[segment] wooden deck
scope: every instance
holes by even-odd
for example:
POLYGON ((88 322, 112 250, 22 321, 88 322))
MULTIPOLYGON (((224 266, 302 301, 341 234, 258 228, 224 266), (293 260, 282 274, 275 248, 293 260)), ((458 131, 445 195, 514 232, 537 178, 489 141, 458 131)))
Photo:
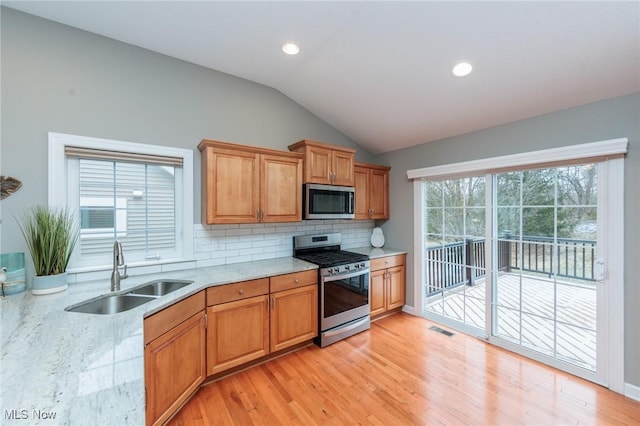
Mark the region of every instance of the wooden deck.
MULTIPOLYGON (((596 356, 596 291, 595 284, 581 286, 558 281, 555 286, 552 280, 506 273, 499 276, 496 308, 498 317, 496 335, 510 341, 591 370, 595 370, 596 356)), ((481 329, 485 329, 485 278, 476 281, 476 286, 459 286, 437 296, 427 299, 426 309, 481 329)))

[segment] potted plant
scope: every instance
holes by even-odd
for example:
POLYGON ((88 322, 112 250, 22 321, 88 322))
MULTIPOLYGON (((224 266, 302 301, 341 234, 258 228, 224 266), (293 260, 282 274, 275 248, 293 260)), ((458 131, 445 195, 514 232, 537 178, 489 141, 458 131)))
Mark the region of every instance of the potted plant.
POLYGON ((32 282, 32 293, 38 295, 54 293, 66 290, 68 285, 66 270, 70 257, 79 237, 79 229, 74 215, 65 209, 53 209, 37 206, 26 211, 18 225, 25 239, 34 265, 35 273, 32 282))

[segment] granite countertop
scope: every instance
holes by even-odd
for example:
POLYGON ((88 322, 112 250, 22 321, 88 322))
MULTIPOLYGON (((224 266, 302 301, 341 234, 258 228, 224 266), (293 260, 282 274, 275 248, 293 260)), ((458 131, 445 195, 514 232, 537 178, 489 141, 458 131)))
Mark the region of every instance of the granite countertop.
POLYGON ((0 368, 1 388, 0 424, 143 425, 145 418, 144 407, 143 318, 156 312, 207 287, 313 269, 318 266, 290 257, 131 277, 121 282, 122 291, 156 279, 175 279, 194 280, 193 284, 131 310, 113 315, 99 315, 65 312, 65 307, 109 292, 110 283, 108 279, 93 282, 70 284, 68 291, 44 296, 34 296, 29 292, 3 297, 0 306, 2 352, 0 368))
POLYGON ((407 254, 407 251, 398 250, 388 247, 375 248, 370 246, 366 247, 363 247, 348 249, 348 251, 364 254, 368 255, 370 259, 378 258, 401 254, 407 254))

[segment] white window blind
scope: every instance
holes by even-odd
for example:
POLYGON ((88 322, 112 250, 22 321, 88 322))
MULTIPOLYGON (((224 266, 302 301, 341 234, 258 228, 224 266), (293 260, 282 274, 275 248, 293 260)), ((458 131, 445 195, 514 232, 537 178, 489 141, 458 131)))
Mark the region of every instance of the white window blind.
POLYGON ((114 240, 118 240, 122 245, 126 263, 130 265, 162 263, 180 261, 191 258, 193 251, 189 244, 192 236, 192 151, 188 150, 52 133, 50 137, 50 177, 53 171, 61 186, 50 185, 50 200, 62 198, 67 206, 77 213, 77 218, 81 228, 80 239, 72 256, 70 268, 73 272, 111 267, 114 240), (64 172, 61 177, 56 171, 64 172))
POLYGON ((79 245, 81 257, 107 257, 111 256, 114 239, 120 240, 129 258, 148 259, 158 259, 173 254, 176 250, 176 210, 175 183, 177 167, 137 162, 77 158, 70 161, 78 161, 78 210, 80 214, 81 234, 79 245))

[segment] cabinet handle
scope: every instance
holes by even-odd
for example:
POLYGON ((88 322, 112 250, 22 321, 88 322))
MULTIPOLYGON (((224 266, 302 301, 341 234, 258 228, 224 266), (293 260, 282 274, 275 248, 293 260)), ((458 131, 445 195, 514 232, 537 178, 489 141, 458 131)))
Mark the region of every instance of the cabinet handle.
POLYGON ((243 295, 244 293, 244 289, 240 289, 238 292, 239 295, 243 295))
POLYGON ((276 301, 274 296, 273 298, 272 296, 271 301, 271 310, 273 311, 275 308, 276 301))
POLYGON ((295 278, 294 281, 297 285, 299 283, 299 279, 297 278, 295 278))
POLYGON ((256 221, 259 222, 260 222, 260 209, 256 209, 256 221))

